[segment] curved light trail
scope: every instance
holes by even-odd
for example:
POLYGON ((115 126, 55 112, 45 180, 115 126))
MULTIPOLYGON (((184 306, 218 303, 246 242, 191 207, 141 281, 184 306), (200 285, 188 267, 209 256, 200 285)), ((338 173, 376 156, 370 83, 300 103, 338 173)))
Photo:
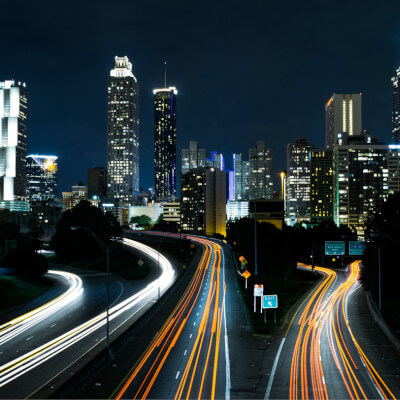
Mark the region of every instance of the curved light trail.
MULTIPOLYGON (((60 336, 25 354, 7 363, 0 366, 0 388, 19 377, 63 351, 67 349, 103 326, 107 323, 106 312, 103 312, 95 317, 60 336)), ((170 263, 164 256, 153 249, 141 243, 128 239, 123 239, 124 244, 135 248, 144 253, 158 262, 162 273, 160 277, 148 284, 145 288, 109 309, 109 321, 112 321, 145 300, 150 301, 157 293, 159 285, 161 293, 171 285, 175 278, 175 272, 170 263)), ((118 326, 114 326, 112 331, 116 330, 140 310, 146 304, 143 304, 137 309, 127 314, 118 326)))
MULTIPOLYGON (((349 277, 331 293, 328 292, 336 276, 335 272, 327 268, 315 267, 324 277, 316 288, 307 303, 298 321, 299 331, 294 348, 291 365, 289 399, 307 399, 311 398, 324 400, 329 398, 329 386, 325 379, 324 372, 324 359, 321 353, 321 340, 326 339, 329 345, 330 355, 332 357, 338 373, 338 379, 344 386, 349 399, 364 399, 371 397, 370 382, 365 381, 359 369, 365 367, 376 391, 372 397, 376 399, 376 393, 382 399, 396 398, 395 397, 365 354, 358 343, 349 326, 346 310, 347 299, 358 280, 360 268, 360 260, 351 264, 349 277), (345 341, 346 336, 350 335, 352 340, 345 341), (355 359, 352 355, 357 354, 360 356, 355 359)), ((309 265, 301 265, 302 268, 310 269, 309 265)))
POLYGON ((199 297, 206 284, 206 274, 210 272, 208 289, 205 304, 202 310, 201 319, 196 332, 192 346, 188 351, 181 374, 175 378, 176 382, 173 387, 174 399, 205 398, 215 399, 218 376, 218 360, 220 349, 222 322, 224 318, 225 298, 225 288, 221 271, 221 247, 212 241, 197 237, 188 236, 188 238, 200 244, 203 248, 203 254, 196 270, 185 292, 177 305, 157 335, 138 361, 111 396, 113 398, 119 399, 127 397, 138 399, 148 398, 150 393, 163 369, 167 369, 166 365, 171 354, 184 332, 189 320, 198 309, 199 297))
POLYGON ((65 279, 69 284, 69 289, 61 295, 45 304, 4 324, 0 325, 0 346, 9 340, 14 338, 19 334, 25 331, 59 310, 79 297, 83 293, 82 280, 77 275, 63 271, 49 270, 48 273, 52 275, 56 275, 65 279))

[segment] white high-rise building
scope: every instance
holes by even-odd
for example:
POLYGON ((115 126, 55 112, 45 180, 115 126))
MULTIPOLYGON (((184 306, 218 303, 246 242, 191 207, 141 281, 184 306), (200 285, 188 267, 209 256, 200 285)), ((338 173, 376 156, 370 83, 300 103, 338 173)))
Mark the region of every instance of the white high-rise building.
POLYGON ((250 169, 250 165, 249 161, 244 161, 242 158, 242 154, 233 154, 234 179, 234 201, 244 201, 248 200, 249 194, 249 183, 250 169))
POLYGON ((107 143, 108 153, 107 176, 107 196, 116 201, 120 201, 132 204, 137 201, 139 192, 139 134, 138 85, 136 77, 132 74, 132 65, 129 61, 128 57, 115 57, 115 66, 110 72, 110 76, 108 80, 108 139, 107 143))
POLYGON ((0 83, 0 127, 1 131, 0 140, 0 201, 5 202, 24 201, 26 198, 26 132, 27 106, 26 83, 19 81, 7 80, 0 83))
POLYGON ((336 94, 334 93, 325 106, 325 147, 332 148, 337 142, 337 137, 338 133, 346 133, 350 136, 356 135, 360 135, 362 131, 362 111, 361 94, 336 94))

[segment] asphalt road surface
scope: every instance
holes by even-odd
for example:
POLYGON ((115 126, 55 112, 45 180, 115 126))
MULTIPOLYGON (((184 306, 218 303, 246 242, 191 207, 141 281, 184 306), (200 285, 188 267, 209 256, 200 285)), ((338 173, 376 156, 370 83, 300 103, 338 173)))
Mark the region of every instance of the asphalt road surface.
POLYGON ((305 300, 296 313, 280 344, 271 373, 266 392, 265 399, 354 399, 365 398, 376 399, 395 398, 394 393, 374 365, 374 360, 368 358, 360 344, 361 338, 356 336, 352 331, 348 322, 347 309, 353 292, 358 289, 359 263, 354 261, 348 268, 348 272, 337 272, 323 268, 316 268, 324 275, 323 279, 305 300))
POLYGON ((146 350, 117 387, 111 397, 116 398, 152 398, 156 399, 189 398, 229 398, 230 377, 229 368, 229 356, 226 331, 225 294, 225 264, 224 253, 220 245, 210 240, 194 237, 188 237, 203 247, 204 251, 198 266, 183 296, 154 339, 146 350))
MULTIPOLYGON (((52 309, 48 312, 34 312, 35 316, 25 315, 19 320, 2 326, 0 340, 0 398, 26 398, 91 350, 96 347, 100 350, 106 346, 107 318, 106 274, 87 271, 73 271, 79 275, 82 287, 75 289, 75 297, 70 297, 57 309, 52 309), (5 336, 5 332, 11 333, 5 336)), ((120 331, 133 322, 149 308, 157 300, 159 284, 161 296, 172 285, 176 275, 172 265, 162 256, 158 257, 156 251, 140 243, 125 239, 125 244, 136 248, 143 256, 160 262, 161 279, 158 279, 157 269, 145 280, 133 283, 111 275, 110 282, 109 329, 111 339, 118 335, 120 331)), ((59 284, 57 290, 50 293, 60 295, 59 284)), ((66 277, 57 276, 57 281, 66 277)), ((45 295, 44 302, 50 301, 45 295)), ((9 312, 6 316, 12 316, 9 312)))

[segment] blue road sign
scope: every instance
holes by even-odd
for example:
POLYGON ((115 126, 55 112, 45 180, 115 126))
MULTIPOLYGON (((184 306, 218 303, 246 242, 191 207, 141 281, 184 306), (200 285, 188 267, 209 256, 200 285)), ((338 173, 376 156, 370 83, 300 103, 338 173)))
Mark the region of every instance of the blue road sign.
POLYGON ((363 255, 365 248, 365 246, 363 242, 355 241, 349 241, 349 255, 363 255))
POLYGON ((345 242, 343 241, 326 241, 325 244, 325 255, 345 255, 345 242))
POLYGON ((278 297, 275 293, 275 295, 264 295, 263 298, 263 309, 272 308, 278 308, 278 297))

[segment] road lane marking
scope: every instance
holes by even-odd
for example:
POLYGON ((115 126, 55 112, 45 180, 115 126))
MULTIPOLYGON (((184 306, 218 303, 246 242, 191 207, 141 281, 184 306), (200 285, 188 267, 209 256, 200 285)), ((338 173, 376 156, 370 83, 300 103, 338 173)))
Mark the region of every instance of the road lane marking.
POLYGON ((176 378, 174 379, 178 379, 180 372, 179 370, 176 375, 176 378))
POLYGON ((325 384, 325 380, 323 376, 322 378, 324 386, 325 384))
POLYGON ((33 338, 35 336, 32 336, 26 339, 27 341, 33 338))
POLYGON ((53 327, 57 325, 55 324, 54 324, 49 327, 51 328, 53 327))
MULTIPOLYGON (((184 357, 187 353, 187 348, 184 353, 184 357)), ((1 353, 0 352, 0 354, 1 354, 1 353)))
POLYGON ((192 338, 192 334, 190 334, 190 338, 192 338))
POLYGON ((272 387, 273 381, 277 366, 280 355, 286 338, 284 337, 282 340, 280 345, 272 368, 270 377, 265 395, 264 400, 268 400, 269 398, 272 387))

